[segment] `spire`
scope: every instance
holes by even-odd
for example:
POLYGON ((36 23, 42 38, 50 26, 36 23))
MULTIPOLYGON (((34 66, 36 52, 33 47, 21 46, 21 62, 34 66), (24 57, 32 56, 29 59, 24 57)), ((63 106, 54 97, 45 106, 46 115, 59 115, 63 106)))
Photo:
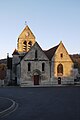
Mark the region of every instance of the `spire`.
POLYGON ((25 26, 27 26, 27 21, 25 21, 25 26))
POLYGON ((60 44, 62 44, 62 40, 61 39, 60 44))

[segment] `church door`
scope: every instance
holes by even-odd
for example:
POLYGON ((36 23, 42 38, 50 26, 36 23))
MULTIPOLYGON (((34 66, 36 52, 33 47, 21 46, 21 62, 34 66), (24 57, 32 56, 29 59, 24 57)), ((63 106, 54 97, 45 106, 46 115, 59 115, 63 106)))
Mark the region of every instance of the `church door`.
POLYGON ((34 75, 34 85, 39 85, 39 75, 34 75))

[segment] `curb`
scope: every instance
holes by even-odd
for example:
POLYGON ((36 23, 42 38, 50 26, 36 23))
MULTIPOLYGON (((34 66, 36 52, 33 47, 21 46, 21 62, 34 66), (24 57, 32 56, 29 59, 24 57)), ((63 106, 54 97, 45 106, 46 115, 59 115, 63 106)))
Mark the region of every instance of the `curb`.
MULTIPOLYGON (((4 116, 5 115, 10 113, 15 109, 16 105, 15 101, 12 101, 14 100, 7 98, 3 98, 6 99, 12 102, 12 105, 6 109, 0 112, 0 117, 4 116)), ((1 98, 2 98, 4 97, 0 97, 1 98)))

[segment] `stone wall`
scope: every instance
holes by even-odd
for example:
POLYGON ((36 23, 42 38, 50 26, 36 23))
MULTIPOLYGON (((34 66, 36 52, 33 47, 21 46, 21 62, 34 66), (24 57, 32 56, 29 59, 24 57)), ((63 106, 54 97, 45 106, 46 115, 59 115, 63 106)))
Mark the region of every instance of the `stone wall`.
POLYGON ((30 50, 32 51, 28 51, 30 52, 25 56, 21 62, 21 80, 23 84, 23 82, 27 84, 30 83, 34 84, 33 83, 33 77, 36 71, 39 75, 40 83, 40 85, 42 81, 49 80, 50 78, 50 67, 48 58, 46 56, 39 46, 38 46, 36 42, 35 46, 30 50), (32 64, 31 65, 31 71, 28 71, 28 63, 32 64), (45 65, 45 69, 46 70, 42 71, 42 63, 46 64, 45 65), (35 59, 35 51, 36 49, 38 53, 36 54, 38 54, 37 59, 35 59))
POLYGON ((0 80, 0 86, 4 86, 4 80, 0 80))
POLYGON ((61 42, 56 52, 55 51, 54 60, 54 76, 57 77, 58 76, 57 72, 57 68, 59 64, 62 64, 63 68, 63 77, 67 77, 71 76, 71 72, 73 68, 73 63, 67 51, 62 42, 61 42), (61 55, 62 53, 62 57, 61 55))

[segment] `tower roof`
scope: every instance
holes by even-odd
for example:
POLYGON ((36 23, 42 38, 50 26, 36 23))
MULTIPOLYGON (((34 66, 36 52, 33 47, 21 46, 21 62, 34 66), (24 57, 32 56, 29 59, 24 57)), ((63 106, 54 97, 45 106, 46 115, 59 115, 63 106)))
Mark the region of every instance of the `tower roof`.
POLYGON ((31 29, 28 27, 28 25, 26 26, 21 33, 18 38, 22 38, 23 34, 26 33, 27 35, 26 36, 28 35, 28 32, 30 32, 32 34, 33 38, 35 38, 34 34, 32 33, 31 29), (27 33, 26 32, 27 32, 27 33))

